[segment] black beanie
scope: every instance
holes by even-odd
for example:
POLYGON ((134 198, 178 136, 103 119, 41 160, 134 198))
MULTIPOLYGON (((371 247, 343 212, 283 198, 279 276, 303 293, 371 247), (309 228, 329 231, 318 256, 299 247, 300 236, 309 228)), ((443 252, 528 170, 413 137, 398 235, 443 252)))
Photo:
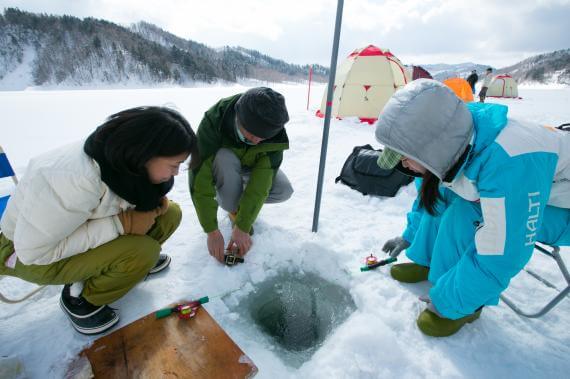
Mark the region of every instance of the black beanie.
POLYGON ((267 139, 271 138, 278 134, 284 127, 285 123, 289 122, 289 117, 285 103, 285 99, 282 95, 267 87, 257 87, 249 90, 242 94, 235 105, 236 114, 242 126, 250 133, 260 138, 267 139))

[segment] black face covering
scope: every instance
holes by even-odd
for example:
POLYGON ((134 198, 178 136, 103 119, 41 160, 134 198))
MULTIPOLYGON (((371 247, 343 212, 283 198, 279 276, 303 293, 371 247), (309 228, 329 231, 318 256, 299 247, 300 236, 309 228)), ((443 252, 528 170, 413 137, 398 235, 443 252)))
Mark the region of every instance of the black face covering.
POLYGON ((93 134, 86 140, 84 147, 85 153, 96 161, 100 168, 102 181, 116 194, 130 203, 135 205, 137 211, 149 211, 157 208, 160 204, 160 199, 169 192, 172 187, 174 182, 173 178, 166 182, 158 184, 151 183, 147 175, 135 175, 128 173, 123 173, 116 170, 105 157, 104 152, 105 141, 96 141, 93 134))
POLYGON ((404 167, 401 161, 395 166, 395 169, 405 175, 413 177, 422 177, 423 175, 414 171, 411 170, 404 167))

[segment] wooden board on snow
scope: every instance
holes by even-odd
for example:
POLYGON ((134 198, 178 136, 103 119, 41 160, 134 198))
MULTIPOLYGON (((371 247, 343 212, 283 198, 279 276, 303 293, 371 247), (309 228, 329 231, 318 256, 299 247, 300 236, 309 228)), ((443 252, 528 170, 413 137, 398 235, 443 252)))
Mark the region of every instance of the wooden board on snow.
POLYGON ((85 377, 82 371, 89 362, 95 378, 251 378, 257 373, 257 368, 254 364, 212 318, 204 308, 198 308, 195 318, 187 319, 179 319, 176 314, 157 320, 154 313, 148 315, 107 335, 96 340, 91 346, 80 353, 80 358, 72 364, 67 377, 85 377))

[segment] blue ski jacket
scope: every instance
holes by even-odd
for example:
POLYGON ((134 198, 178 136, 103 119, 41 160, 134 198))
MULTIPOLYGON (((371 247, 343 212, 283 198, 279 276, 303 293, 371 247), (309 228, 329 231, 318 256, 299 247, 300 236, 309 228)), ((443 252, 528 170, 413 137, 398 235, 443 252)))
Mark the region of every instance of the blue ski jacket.
MULTIPOLYGON (((460 171, 450 183, 442 182, 443 186, 466 200, 480 203, 482 219, 475 233, 475 240, 464 253, 457 264, 437 280, 430 292, 431 300, 442 315, 454 319, 470 314, 477 306, 497 304, 500 293, 508 287, 510 279, 522 269, 531 257, 538 232, 542 225, 544 211, 547 204, 563 208, 570 208, 570 133, 551 128, 538 126, 507 119, 507 107, 502 105, 473 103, 467 105, 473 117, 474 129, 470 154, 460 171)), ((404 234, 411 240, 421 216, 416 201, 413 211, 407 217, 412 222, 404 234)))

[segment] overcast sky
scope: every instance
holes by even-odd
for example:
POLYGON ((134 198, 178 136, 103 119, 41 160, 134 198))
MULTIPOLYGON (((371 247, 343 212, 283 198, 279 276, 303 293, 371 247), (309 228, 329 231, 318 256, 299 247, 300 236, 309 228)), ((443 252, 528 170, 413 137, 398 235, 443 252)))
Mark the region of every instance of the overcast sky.
MULTIPOLYGON (((340 60, 356 48, 372 44, 389 49, 406 64, 447 63, 473 62, 501 67, 510 65, 535 54, 570 48, 570 0, 520 0, 514 1, 492 0, 345 0, 339 55, 340 60)), ((100 18, 127 26, 134 22, 145 20, 181 37, 216 47, 228 45, 247 47, 292 63, 319 63, 329 67, 337 0, 0 0, 0 8, 17 7, 26 11, 100 18)))

